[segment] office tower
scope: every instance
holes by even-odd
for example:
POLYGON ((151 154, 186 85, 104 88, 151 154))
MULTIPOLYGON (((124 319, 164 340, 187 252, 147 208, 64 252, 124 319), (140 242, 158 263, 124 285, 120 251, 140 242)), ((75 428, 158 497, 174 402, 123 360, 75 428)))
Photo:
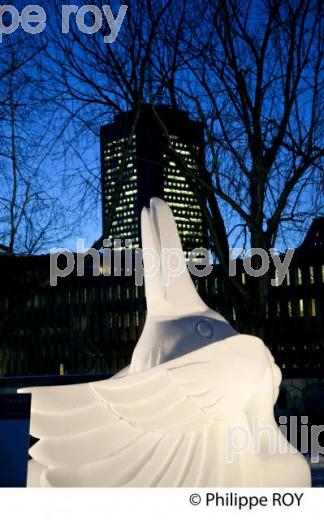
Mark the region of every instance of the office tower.
POLYGON ((207 177, 204 165, 204 135, 202 126, 199 122, 191 120, 186 112, 163 105, 154 106, 142 105, 139 112, 131 111, 120 113, 112 123, 101 128, 101 150, 103 213, 103 226, 105 230, 108 217, 111 211, 115 193, 119 185, 121 190, 114 216, 111 234, 112 239, 131 240, 133 248, 140 246, 140 213, 143 206, 148 206, 150 199, 155 196, 162 198, 170 205, 175 217, 185 253, 195 248, 207 246, 207 233, 204 217, 198 199, 197 190, 201 190, 202 198, 206 199, 201 183, 194 180, 207 177), (135 131, 133 133, 135 118, 137 122, 135 131), (129 150, 125 161, 125 149, 129 150))

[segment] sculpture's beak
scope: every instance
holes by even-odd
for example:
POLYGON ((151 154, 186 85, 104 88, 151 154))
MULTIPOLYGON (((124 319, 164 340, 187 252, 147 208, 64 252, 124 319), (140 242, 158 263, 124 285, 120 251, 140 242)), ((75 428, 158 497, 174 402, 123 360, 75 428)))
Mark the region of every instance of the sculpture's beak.
POLYGON ((189 274, 186 264, 181 243, 174 218, 171 210, 165 202, 157 198, 153 198, 150 202, 150 209, 144 208, 141 217, 141 225, 145 286, 148 314, 169 315, 171 311, 176 314, 202 312, 208 309, 199 296, 189 274))

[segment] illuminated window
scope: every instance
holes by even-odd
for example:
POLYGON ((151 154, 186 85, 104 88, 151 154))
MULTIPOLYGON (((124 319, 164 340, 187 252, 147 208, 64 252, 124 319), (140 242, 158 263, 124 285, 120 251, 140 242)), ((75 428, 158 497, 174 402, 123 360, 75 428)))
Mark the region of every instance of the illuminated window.
POLYGON ((302 285, 302 272, 301 268, 298 268, 297 271, 297 283, 298 285, 302 285))
POLYGON ((312 317, 316 317, 316 301, 315 299, 311 299, 311 315, 312 317))
POLYGON ((286 274, 286 282, 287 286, 290 286, 290 271, 288 270, 286 274))
POLYGON ((311 266, 309 268, 310 284, 314 284, 315 280, 314 273, 314 268, 315 267, 311 266))
POLYGON ((304 317, 304 303, 303 299, 299 299, 299 306, 298 304, 299 312, 299 317, 304 317))
POLYGON ((288 313, 289 317, 292 317, 292 303, 289 299, 288 304, 288 313))

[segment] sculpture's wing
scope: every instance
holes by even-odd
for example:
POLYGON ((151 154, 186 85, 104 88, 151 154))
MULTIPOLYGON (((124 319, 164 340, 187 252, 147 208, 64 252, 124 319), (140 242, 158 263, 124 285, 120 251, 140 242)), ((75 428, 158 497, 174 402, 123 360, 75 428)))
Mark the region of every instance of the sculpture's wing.
POLYGON ((41 440, 31 448, 30 453, 34 460, 45 467, 41 477, 41 485, 66 486, 188 486, 226 485, 227 481, 240 483, 242 466, 230 464, 224 466, 226 453, 225 426, 230 424, 242 426, 246 424, 245 411, 266 371, 270 364, 269 352, 260 340, 250 336, 240 335, 205 347, 186 355, 143 372, 122 378, 79 385, 25 389, 21 392, 32 392, 31 434, 41 440))

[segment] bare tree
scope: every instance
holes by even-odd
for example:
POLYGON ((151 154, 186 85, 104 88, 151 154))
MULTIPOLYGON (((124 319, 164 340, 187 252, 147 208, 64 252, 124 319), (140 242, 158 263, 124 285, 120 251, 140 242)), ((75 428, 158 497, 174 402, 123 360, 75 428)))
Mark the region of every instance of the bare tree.
POLYGON ((1 92, 0 103, 2 116, 0 126, 0 167, 2 180, 0 190, 0 249, 9 253, 17 253, 32 254, 53 243, 64 234, 62 227, 62 213, 57 180, 49 178, 45 165, 54 138, 51 131, 52 116, 50 110, 46 107, 42 93, 43 88, 38 59, 44 47, 38 43, 27 47, 20 36, 7 43, 2 56, 1 92))
MULTIPOLYGON (((204 190, 199 190, 196 177, 191 184, 199 197, 208 223, 212 249, 223 268, 231 303, 235 307, 240 329, 263 335, 271 275, 249 279, 248 286, 227 274, 231 246, 239 245, 268 250, 274 247, 285 247, 294 229, 299 237, 312 217, 320 213, 323 207, 321 174, 322 88, 321 80, 322 64, 321 4, 315 0, 260 0, 253 2, 238 0, 203 0, 198 3, 191 0, 142 0, 130 4, 120 35, 114 45, 105 45, 103 37, 110 31, 106 24, 95 36, 83 35, 72 22, 69 35, 62 37, 55 22, 52 28, 53 45, 48 49, 57 101, 81 134, 98 136, 99 125, 117 111, 129 108, 140 110, 142 101, 156 102, 166 97, 172 105, 187 109, 201 119, 206 129, 208 175, 203 175, 204 190), (207 202, 202 198, 207 189, 207 202)), ((192 174, 178 156, 178 163, 189 179, 192 174)), ((123 172, 121 167, 121 182, 115 198, 116 203, 121 189, 123 172)), ((102 236, 108 236, 112 218, 102 236)), ((254 267, 260 264, 255 256, 254 267)))
MULTIPOLYGON (((323 150, 321 146, 323 123, 322 108, 323 104, 322 63, 323 46, 320 3, 309 0, 263 0, 259 2, 243 2, 239 0, 212 0, 200 4, 199 24, 192 30, 184 52, 186 58, 190 89, 180 86, 183 101, 187 97, 187 106, 195 108, 205 126, 208 145, 208 167, 212 177, 207 213, 213 249, 228 276, 229 247, 237 244, 244 247, 261 248, 269 252, 270 248, 286 246, 293 229, 302 234, 312 218, 323 211, 323 193, 321 183, 323 150)), ((259 278, 250 278, 247 286, 235 278, 227 278, 237 316, 241 318, 239 327, 263 336, 267 302, 269 297, 270 273, 259 278)), ((256 269, 261 264, 254 257, 256 269)))
MULTIPOLYGON (((170 77, 175 74, 177 51, 168 52, 168 57, 164 60, 161 40, 164 36, 163 29, 174 25, 174 8, 179 4, 178 0, 141 0, 130 4, 117 40, 112 44, 105 44, 104 39, 111 31, 105 19, 101 28, 96 34, 88 35, 81 32, 71 16, 69 32, 62 37, 61 30, 61 6, 59 2, 53 6, 47 34, 52 43, 47 48, 48 68, 48 75, 52 80, 47 87, 53 92, 53 97, 61 114, 65 114, 63 138, 67 155, 73 150, 74 157, 79 157, 78 165, 72 173, 73 183, 79 182, 78 188, 79 208, 86 204, 89 196, 94 202, 101 200, 100 193, 101 186, 99 168, 92 168, 88 162, 89 149, 98 151, 98 142, 100 127, 122 110, 133 109, 136 115, 133 133, 136 128, 136 123, 142 103, 149 102, 153 103, 161 100, 164 90, 173 89, 170 77)), ((108 236, 113 219, 112 211, 103 235, 93 244, 97 247, 102 246, 102 239, 108 236)), ((120 167, 121 181, 114 198, 113 206, 118 203, 119 193, 122 188, 123 168, 120 167)), ((123 165, 128 161, 129 146, 132 141, 131 137, 125 145, 123 165)), ((102 9, 105 2, 96 0, 91 4, 102 9)), ((90 15, 86 21, 90 26, 94 21, 90 15)), ((79 7, 88 4, 85 0, 79 3, 79 7)), ((114 12, 116 17, 120 5, 114 12)), ((181 10, 178 10, 181 24, 181 10)), ((97 166, 100 161, 97 154, 97 166)))

